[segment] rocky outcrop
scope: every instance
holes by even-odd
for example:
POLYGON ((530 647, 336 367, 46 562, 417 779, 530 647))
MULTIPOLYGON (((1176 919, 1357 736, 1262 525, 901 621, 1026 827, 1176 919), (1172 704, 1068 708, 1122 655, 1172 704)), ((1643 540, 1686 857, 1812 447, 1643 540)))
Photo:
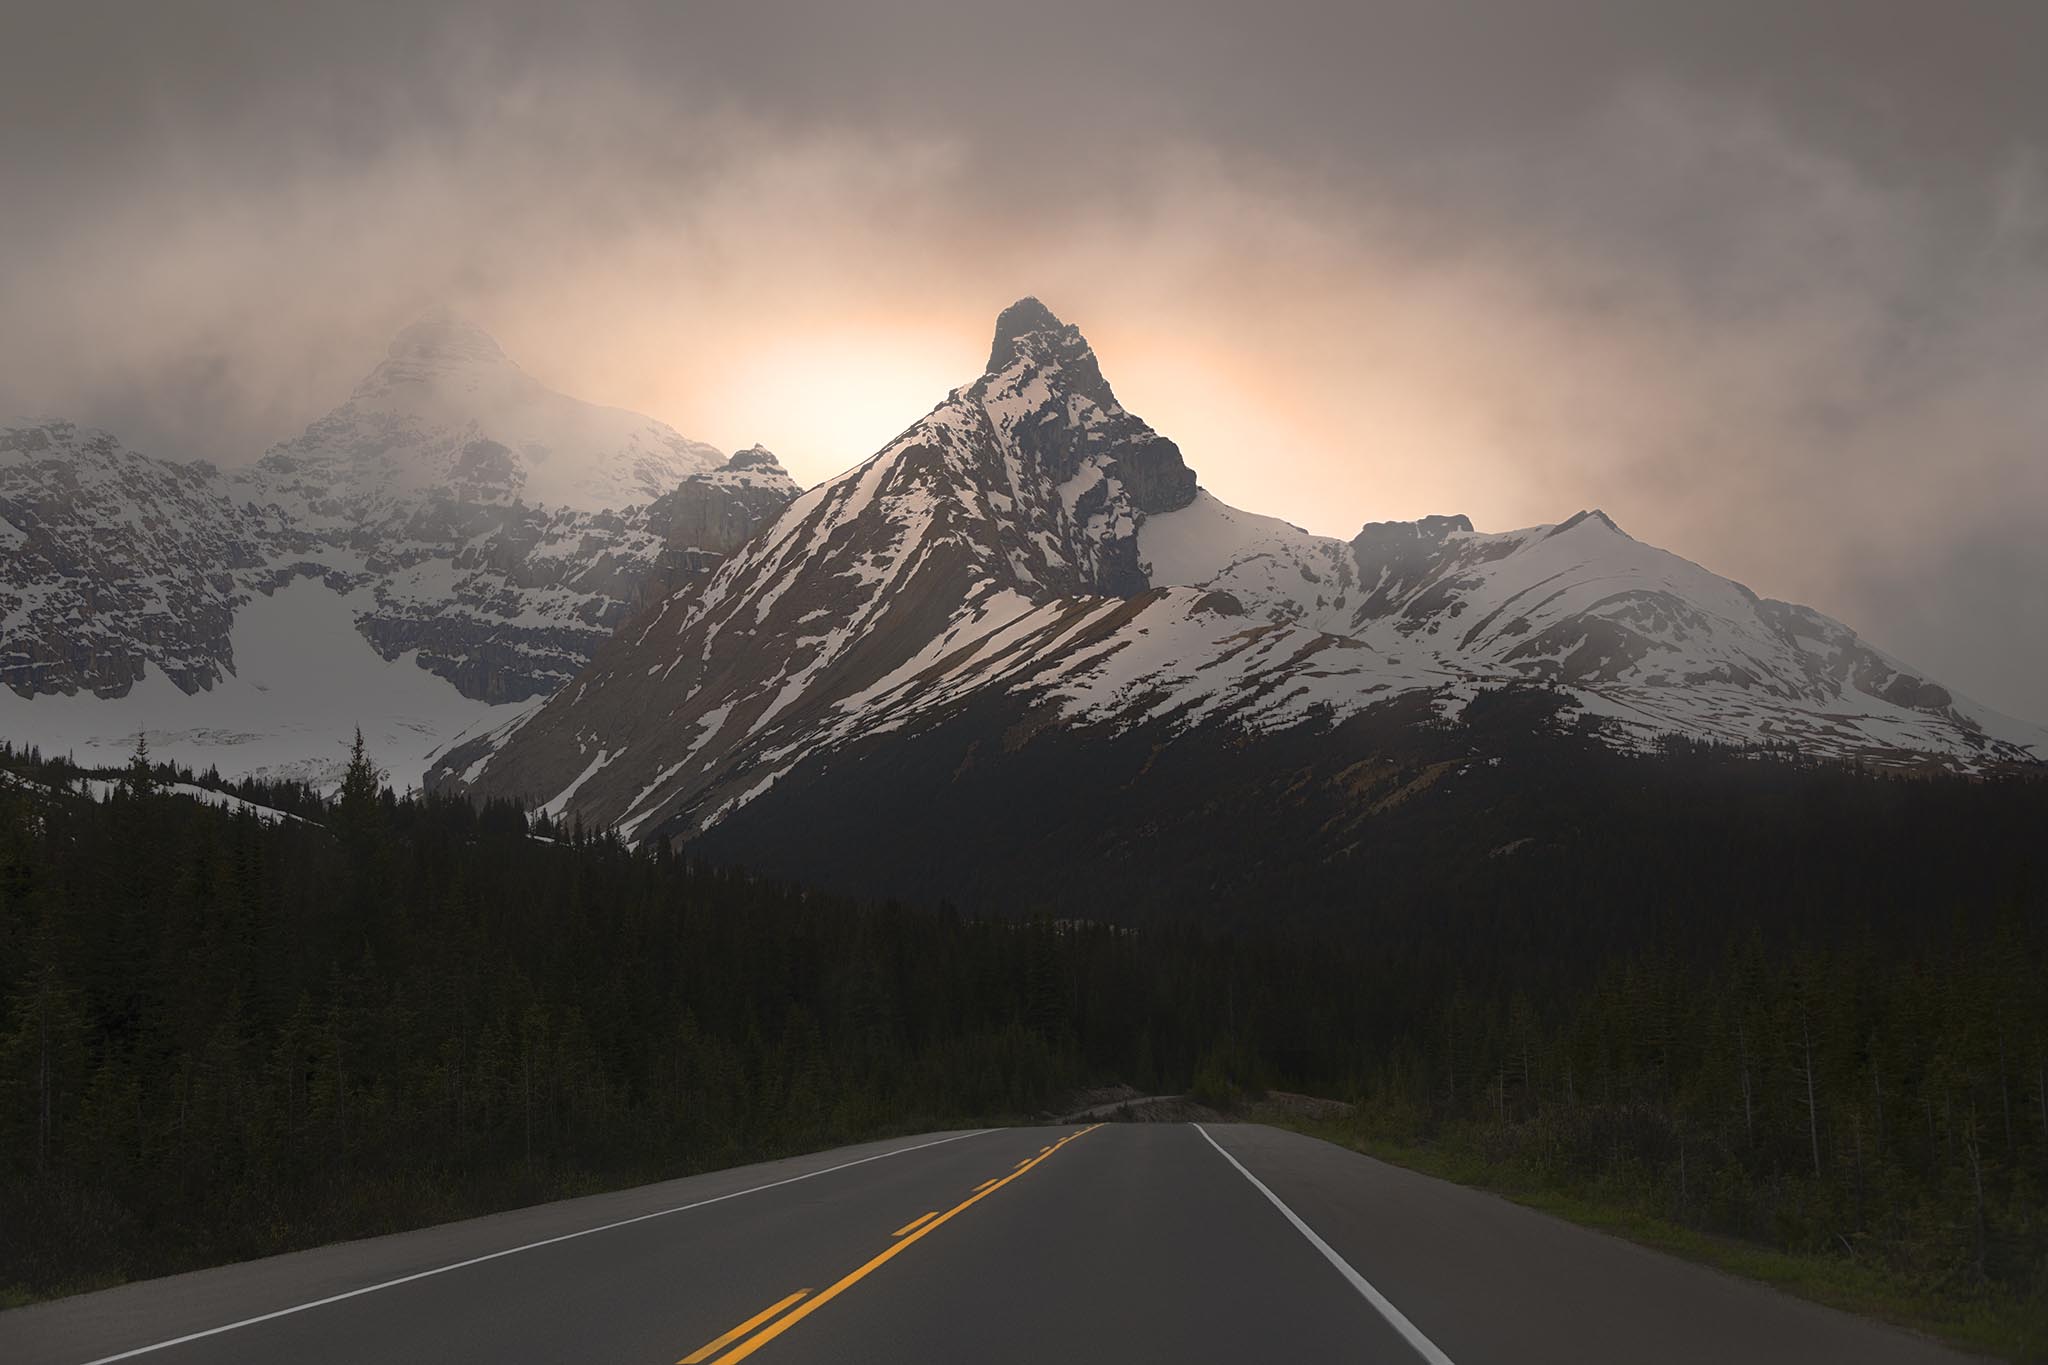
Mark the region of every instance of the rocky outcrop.
POLYGON ((711 563, 734 552, 763 525, 773 518, 799 490, 773 454, 758 445, 735 454, 723 469, 691 476, 648 506, 648 521, 668 550, 708 556, 711 563))
POLYGON ((1130 506, 1143 514, 1171 511, 1187 505, 1195 497, 1196 475, 1184 462, 1177 446, 1121 407, 1100 369, 1094 352, 1077 327, 1062 322, 1035 298, 1025 298, 1005 309, 998 319, 985 380, 1006 375, 1008 388, 1021 395, 1033 395, 1041 376, 1056 375, 1062 403, 1037 403, 1028 420, 1014 423, 1009 434, 1022 452, 1036 461, 1058 483, 1066 483, 1093 465, 1114 476, 1130 506))
POLYGON ((1439 575, 1452 552, 1446 545, 1452 532, 1472 533, 1474 527, 1464 515, 1435 515, 1413 522, 1369 522, 1349 544, 1365 595, 1353 618, 1359 623, 1389 614, 1424 582, 1439 575))

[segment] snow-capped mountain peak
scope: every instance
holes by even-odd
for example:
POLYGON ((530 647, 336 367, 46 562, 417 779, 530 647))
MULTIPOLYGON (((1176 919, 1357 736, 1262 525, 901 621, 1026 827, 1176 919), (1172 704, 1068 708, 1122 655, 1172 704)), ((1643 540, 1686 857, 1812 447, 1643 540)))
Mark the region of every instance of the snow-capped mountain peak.
POLYGON ((1004 309, 997 319, 985 375, 997 375, 1019 362, 1037 369, 1058 369, 1068 390, 1084 396, 1105 407, 1121 410, 1088 341, 1076 326, 1064 322, 1035 297, 1026 296, 1004 309))
MULTIPOLYGON (((639 827, 715 783, 739 746, 914 673, 950 642, 964 643, 1036 604, 1083 596, 1125 597, 1148 590, 1135 539, 1146 517, 1193 500, 1196 480, 1174 445, 1116 402, 1082 333, 1028 298, 1005 310, 996 327, 991 370, 959 389, 872 458, 798 498, 719 569, 699 599, 667 604, 623 636, 572 693, 605 696, 607 712, 631 711, 659 728, 643 747, 649 762, 661 757, 669 777, 626 790, 608 769, 593 770, 580 789, 639 827)), ((547 756, 539 764, 591 763, 590 722, 565 693, 520 728, 547 756)), ((513 779, 532 792, 549 779, 513 779)))
POLYGON ((275 502, 300 522, 343 530, 385 520, 409 498, 442 491, 468 503, 513 503, 589 512, 643 504, 672 490, 685 478, 723 467, 721 452, 645 415, 586 402, 558 393, 521 369, 486 331, 443 310, 437 310, 403 328, 345 404, 312 423, 300 436, 275 447, 239 479, 252 502, 275 502))
POLYGON ((751 447, 734 453, 729 459, 727 468, 737 470, 753 469, 783 471, 779 458, 765 447, 757 443, 751 447))
POLYGON ((879 754, 882 738, 954 727, 972 763, 998 763, 1047 727, 1171 735, 1210 726, 1244 736, 1333 723, 1405 696, 1454 717, 1480 689, 1536 681, 1627 746, 1678 733, 1741 742, 1782 739, 1817 753, 1972 767, 2048 756, 2048 734, 1978 708, 1861 645, 1845 626, 1779 603, 1628 535, 1597 508, 1549 525, 1485 534, 1459 515, 1370 524, 1348 542, 1231 508, 1200 489, 1176 446, 1119 404, 1084 336, 1029 297, 998 317, 987 368, 870 459, 797 499, 720 567, 700 597, 672 600, 620 634, 583 677, 517 726, 450 752, 435 779, 445 786, 528 798, 637 838, 696 835, 782 784, 879 754))
POLYGON ((337 712, 362 719, 397 782, 417 781, 431 748, 498 706, 517 707, 554 691, 581 670, 614 629, 648 601, 689 593, 798 491, 772 454, 758 448, 734 463, 651 418, 558 395, 519 368, 485 331, 442 310, 406 326, 346 402, 252 466, 225 475, 212 466, 151 459, 104 434, 53 421, 0 428, 0 677, 0 734, 26 742, 122 753, 141 729, 167 754, 243 772, 305 759, 310 776, 332 769, 337 712), (310 694, 249 701, 296 672, 278 662, 301 656, 363 686, 343 689, 326 711, 310 694), (312 622, 312 635, 276 648, 292 621, 312 622))

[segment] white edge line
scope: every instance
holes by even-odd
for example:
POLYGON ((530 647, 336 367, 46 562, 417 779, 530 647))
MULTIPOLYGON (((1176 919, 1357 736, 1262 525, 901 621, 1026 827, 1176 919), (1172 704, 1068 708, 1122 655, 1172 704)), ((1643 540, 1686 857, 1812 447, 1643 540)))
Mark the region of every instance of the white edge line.
POLYGON ((1302 1234, 1389 1323, 1416 1352, 1432 1365, 1454 1365, 1450 1358, 1426 1336, 1397 1308, 1261 1181, 1212 1137, 1200 1123, 1191 1123, 1193 1127, 1302 1234))
POLYGON ((95 1359, 84 1365, 105 1365, 243 1328, 519 1253, 569 1241, 656 1218, 681 1213, 895 1156, 998 1131, 992 1127, 889 1151, 683 1205, 644 1214, 459 1261, 226 1324, 95 1359))

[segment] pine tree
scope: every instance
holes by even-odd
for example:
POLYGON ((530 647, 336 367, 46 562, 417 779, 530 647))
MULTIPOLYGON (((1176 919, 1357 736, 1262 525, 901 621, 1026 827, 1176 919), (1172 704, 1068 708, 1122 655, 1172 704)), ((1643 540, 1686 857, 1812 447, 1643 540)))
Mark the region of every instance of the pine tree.
POLYGON ((146 732, 138 731, 136 735, 136 743, 127 768, 121 782, 122 789, 132 796, 148 796, 155 791, 155 777, 150 758, 146 732))
POLYGON ((383 890, 388 859, 384 856, 389 820, 380 796, 380 773, 367 757, 365 741, 358 726, 339 792, 337 829, 347 862, 346 892, 358 924, 373 941, 381 935, 391 909, 383 890))
POLYGON ((340 815, 344 827, 351 831, 373 828, 377 821, 379 806, 378 798, 382 775, 368 758, 363 734, 357 726, 340 790, 340 815))

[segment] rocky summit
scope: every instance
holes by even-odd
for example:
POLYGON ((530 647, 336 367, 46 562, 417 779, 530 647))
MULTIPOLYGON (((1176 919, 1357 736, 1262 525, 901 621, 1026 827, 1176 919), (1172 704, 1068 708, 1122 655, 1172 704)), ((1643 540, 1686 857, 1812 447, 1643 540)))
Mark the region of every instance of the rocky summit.
MULTIPOLYGON (((1119 404, 1083 334, 1028 297, 998 318, 987 368, 867 461, 796 499, 694 591, 676 595, 619 633, 578 681, 537 710, 445 754, 431 780, 449 790, 518 798, 635 840, 700 838, 740 817, 772 824, 823 782, 843 800, 943 801, 963 772, 1024 771, 1061 736, 1143 737, 1155 748, 1226 736, 1243 763, 1276 736, 1316 733, 1389 708, 1445 724, 1490 690, 1540 686, 1566 721, 1623 748, 1652 747, 1675 735, 1899 764, 1973 769, 2048 757, 2048 734, 1965 700, 1812 610, 1771 600, 1629 535, 1597 509, 1519 531, 1480 533, 1463 515, 1367 525, 1348 543, 1228 506, 1200 488, 1175 444, 1119 404), (899 756, 941 733, 958 768, 923 769, 913 798, 899 756)), ((1055 789, 1092 780, 1078 757, 1032 779, 1055 789)))

